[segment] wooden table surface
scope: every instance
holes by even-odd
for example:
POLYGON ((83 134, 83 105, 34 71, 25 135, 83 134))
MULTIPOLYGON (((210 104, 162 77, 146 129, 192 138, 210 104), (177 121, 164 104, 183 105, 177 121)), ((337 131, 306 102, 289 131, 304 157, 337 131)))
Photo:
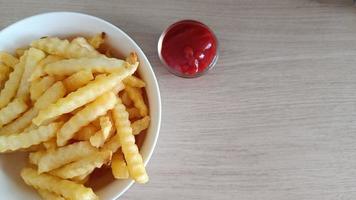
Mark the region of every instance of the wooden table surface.
POLYGON ((178 1, 170 0, 90 1, 0 0, 0 29, 22 18, 39 13, 53 11, 78 11, 98 16, 118 26, 130 35, 142 48, 153 65, 160 85, 163 107, 162 125, 158 145, 148 167, 150 182, 146 185, 135 185, 120 199, 175 200, 198 200, 202 199, 227 200, 237 199, 250 200, 292 200, 311 199, 316 200, 355 199, 356 192, 356 10, 350 0, 220 0, 184 0, 178 1), (173 22, 186 18, 201 20, 213 28, 218 36, 220 44, 220 56, 217 66, 208 74, 198 79, 182 79, 169 74, 159 61, 156 50, 157 41, 162 30, 173 22))

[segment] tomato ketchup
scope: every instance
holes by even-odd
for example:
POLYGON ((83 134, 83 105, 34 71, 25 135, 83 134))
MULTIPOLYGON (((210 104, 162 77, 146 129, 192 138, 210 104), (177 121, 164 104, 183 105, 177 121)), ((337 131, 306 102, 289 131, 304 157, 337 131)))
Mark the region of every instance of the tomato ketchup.
POLYGON ((175 23, 166 29, 166 30, 162 35, 159 41, 158 50, 160 58, 167 66, 170 71, 178 76, 187 77, 196 77, 201 75, 212 67, 213 67, 217 60, 217 47, 218 45, 217 40, 213 32, 205 25, 197 21, 189 20, 184 20, 175 23))

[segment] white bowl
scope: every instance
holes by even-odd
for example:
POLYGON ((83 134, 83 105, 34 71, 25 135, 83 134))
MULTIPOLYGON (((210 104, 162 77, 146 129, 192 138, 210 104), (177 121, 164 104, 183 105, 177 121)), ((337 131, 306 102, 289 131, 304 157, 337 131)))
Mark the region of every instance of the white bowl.
MULTIPOLYGON (((138 55, 140 63, 139 72, 147 84, 146 90, 148 98, 151 118, 151 124, 149 128, 141 150, 145 165, 149 160, 155 147, 159 132, 161 119, 161 105, 160 94, 157 81, 151 66, 145 55, 138 45, 126 34, 119 28, 99 18, 84 14, 69 12, 53 12, 33 16, 22 20, 11 25, 4 29, 0 33, 0 51, 13 52, 16 48, 27 45, 33 40, 37 39, 43 36, 56 36, 63 37, 79 35, 92 35, 103 31, 107 33, 108 37, 108 42, 112 48, 116 49, 125 55, 127 55, 134 50, 138 55)), ((6 154, 0 156, 0 189, 1 199, 16 200, 24 199, 29 200, 39 199, 39 196, 29 187, 24 184, 20 177, 20 171, 26 164, 25 154, 15 154, 6 154)), ((112 200, 117 198, 125 192, 134 182, 130 180, 117 180, 94 192, 103 200, 112 200)))

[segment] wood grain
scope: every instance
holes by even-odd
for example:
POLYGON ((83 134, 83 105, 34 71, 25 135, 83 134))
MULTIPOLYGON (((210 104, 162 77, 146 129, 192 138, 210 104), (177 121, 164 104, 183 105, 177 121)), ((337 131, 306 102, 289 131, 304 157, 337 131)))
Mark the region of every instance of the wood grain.
POLYGON ((73 1, 16 0, 10 1, 0 0, 0 27, 4 27, 24 17, 38 13, 61 10, 82 12, 98 16, 109 21, 123 29, 141 46, 153 65, 160 84, 163 103, 163 122, 158 145, 148 168, 151 180, 147 185, 135 185, 121 199, 147 199, 164 200, 168 199, 181 200, 215 199, 224 200, 240 199, 249 200, 290 200, 311 199, 316 200, 355 199, 356 192, 356 12, 351 0, 268 0, 216 0, 175 0, 88 1, 83 0, 73 1), (220 56, 217 66, 208 74, 198 79, 184 79, 176 77, 167 72, 158 60, 156 49, 158 37, 164 28, 175 21, 187 18, 201 20, 213 28, 218 36, 220 44, 220 56))

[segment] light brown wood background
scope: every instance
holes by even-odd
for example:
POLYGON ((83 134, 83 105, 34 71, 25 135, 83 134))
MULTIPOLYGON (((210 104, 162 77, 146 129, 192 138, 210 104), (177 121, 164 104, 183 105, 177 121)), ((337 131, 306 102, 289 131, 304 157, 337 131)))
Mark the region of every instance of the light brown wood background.
POLYGON ((0 28, 33 14, 52 11, 79 11, 100 17, 118 26, 129 34, 142 48, 153 65, 160 85, 163 104, 162 127, 158 145, 148 167, 151 180, 147 185, 134 185, 121 199, 140 200, 164 200, 168 199, 181 200, 235 200, 299 200, 303 199, 324 200, 350 200, 356 198, 356 10, 350 0, 193 0, 164 0, 96 1, 82 0, 72 1, 0 0, 0 28), (158 60, 156 48, 158 38, 162 30, 171 23, 186 18, 201 20, 213 28, 218 36, 220 43, 220 58, 217 65, 209 74, 197 79, 182 79, 169 74, 158 60))

